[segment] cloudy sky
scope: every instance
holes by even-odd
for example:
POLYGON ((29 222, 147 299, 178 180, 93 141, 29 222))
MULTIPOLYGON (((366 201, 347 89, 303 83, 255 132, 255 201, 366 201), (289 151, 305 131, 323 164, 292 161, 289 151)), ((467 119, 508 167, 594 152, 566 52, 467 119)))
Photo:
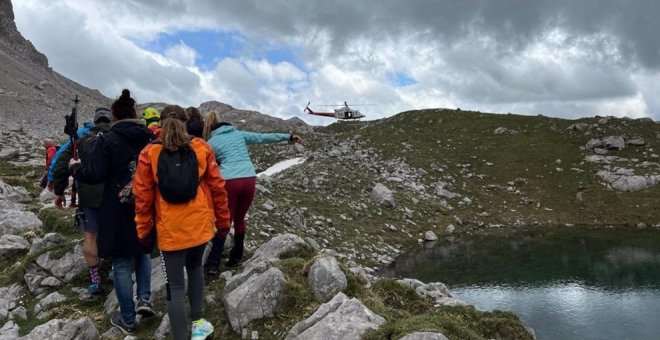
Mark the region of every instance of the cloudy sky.
POLYGON ((284 118, 298 116, 313 124, 328 123, 328 118, 306 116, 301 112, 308 101, 314 104, 372 104, 358 107, 370 119, 386 117, 405 110, 438 107, 571 118, 600 115, 660 118, 660 0, 497 0, 358 0, 243 0, 239 1, 197 0, 13 0, 16 22, 20 32, 48 57, 53 69, 114 99, 124 87, 132 90, 139 102, 166 102, 189 106, 212 100, 284 118))

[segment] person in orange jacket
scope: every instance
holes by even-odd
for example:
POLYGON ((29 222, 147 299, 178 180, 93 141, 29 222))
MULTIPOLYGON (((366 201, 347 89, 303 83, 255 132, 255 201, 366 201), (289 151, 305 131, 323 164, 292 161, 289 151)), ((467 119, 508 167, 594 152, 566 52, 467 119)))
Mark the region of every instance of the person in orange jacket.
POLYGON ((190 137, 186 130, 187 113, 178 105, 170 105, 165 107, 161 113, 161 127, 160 142, 147 145, 140 153, 132 190, 135 197, 137 234, 139 238, 147 242, 149 233, 155 224, 158 245, 160 249, 166 277, 168 313, 174 340, 188 337, 184 301, 184 266, 188 276, 188 295, 192 325, 192 339, 204 339, 213 332, 213 326, 203 318, 204 281, 202 266, 202 259, 207 242, 211 240, 217 230, 229 229, 230 225, 227 195, 213 149, 202 138, 190 137), (194 184, 187 186, 185 198, 174 200, 166 188, 179 180, 182 176, 168 178, 165 169, 190 169, 195 172, 195 163, 180 161, 184 158, 171 158, 173 154, 192 156, 196 157, 197 178, 192 179, 194 184), (171 168, 166 161, 177 159, 171 168))

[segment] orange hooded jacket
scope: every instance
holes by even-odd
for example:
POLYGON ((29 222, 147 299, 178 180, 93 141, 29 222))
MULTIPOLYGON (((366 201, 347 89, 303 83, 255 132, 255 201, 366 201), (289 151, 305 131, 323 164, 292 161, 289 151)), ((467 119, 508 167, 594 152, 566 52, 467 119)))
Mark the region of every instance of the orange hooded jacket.
POLYGON ((169 203, 162 198, 158 190, 157 166, 162 144, 149 144, 140 153, 132 187, 135 198, 136 213, 135 218, 139 239, 146 239, 155 223, 159 248, 164 251, 172 251, 185 249, 203 244, 212 238, 216 229, 230 229, 230 224, 227 195, 225 188, 225 182, 222 177, 212 148, 200 138, 193 138, 190 143, 197 157, 199 178, 199 185, 196 197, 188 202, 181 204, 169 203))

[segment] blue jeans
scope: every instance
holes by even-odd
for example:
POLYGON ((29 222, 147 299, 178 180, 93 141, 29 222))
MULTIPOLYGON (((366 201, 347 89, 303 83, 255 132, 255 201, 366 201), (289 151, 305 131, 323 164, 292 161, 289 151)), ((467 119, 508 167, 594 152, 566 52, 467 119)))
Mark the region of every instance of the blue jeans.
POLYGON ((114 285, 116 294, 119 304, 122 318, 125 323, 129 325, 135 325, 135 304, 133 298, 133 289, 132 272, 135 270, 138 301, 142 300, 149 301, 151 293, 150 289, 151 281, 151 260, 149 254, 145 254, 136 257, 112 258, 114 274, 114 285))

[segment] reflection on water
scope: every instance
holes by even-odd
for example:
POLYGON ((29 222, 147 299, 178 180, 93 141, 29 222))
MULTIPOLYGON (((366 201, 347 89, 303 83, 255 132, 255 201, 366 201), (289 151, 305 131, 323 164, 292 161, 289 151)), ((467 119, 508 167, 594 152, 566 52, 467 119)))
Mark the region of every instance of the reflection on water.
POLYGON ((575 228, 542 232, 536 231, 523 231, 513 235, 472 236, 440 241, 431 247, 417 250, 401 256, 388 268, 384 269, 382 274, 420 279, 425 282, 441 281, 447 284, 456 297, 485 310, 501 309, 515 312, 525 324, 535 329, 539 339, 660 339, 660 231, 648 230, 588 230, 575 228))

